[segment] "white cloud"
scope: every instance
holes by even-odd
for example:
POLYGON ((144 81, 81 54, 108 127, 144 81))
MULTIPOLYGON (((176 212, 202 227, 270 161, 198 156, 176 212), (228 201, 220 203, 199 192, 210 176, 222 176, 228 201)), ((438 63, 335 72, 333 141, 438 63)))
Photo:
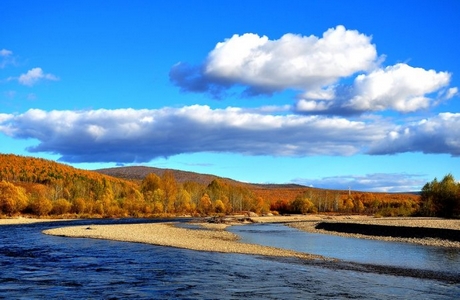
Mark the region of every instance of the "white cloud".
POLYGON ((38 145, 30 148, 30 152, 48 152, 60 154, 65 162, 145 162, 157 157, 167 157, 182 153, 207 152, 230 152, 251 155, 296 156, 323 155, 351 155, 360 152, 363 144, 368 144, 385 135, 384 126, 337 118, 291 115, 280 116, 246 112, 240 108, 212 109, 207 106, 194 105, 181 108, 166 108, 155 110, 136 110, 130 109, 79 111, 47 111, 32 109, 22 114, 6 118, 0 124, 0 131, 14 138, 38 140, 38 145))
POLYGON ((335 83, 339 78, 349 76, 357 72, 373 69, 377 64, 377 53, 375 47, 371 42, 371 38, 354 30, 348 30, 341 25, 326 31, 322 37, 286 34, 277 40, 271 40, 267 37, 249 33, 234 36, 220 43, 210 52, 204 65, 198 68, 192 68, 185 64, 179 64, 173 67, 170 74, 172 81, 186 91, 208 91, 215 85, 225 88, 235 85, 247 86, 246 94, 253 94, 270 93, 287 89, 314 90, 320 90, 324 86, 335 83))
POLYGON ((44 73, 42 69, 40 68, 33 68, 26 73, 19 76, 18 80, 20 84, 28 86, 32 86, 34 85, 41 80, 48 80, 55 81, 59 80, 59 78, 52 74, 48 73, 44 73))
POLYGON ((394 130, 388 132, 386 137, 372 144, 369 151, 370 154, 388 154, 408 152, 419 152, 436 154, 437 153, 447 153, 453 156, 460 156, 460 113, 442 113, 432 118, 414 122, 406 125, 397 126, 394 130))
POLYGON ((360 114, 370 112, 391 110, 404 113, 408 113, 430 108, 457 95, 459 90, 455 87, 449 87, 451 73, 413 67, 403 63, 385 67, 382 66, 384 56, 378 56, 375 45, 371 43, 371 37, 354 30, 348 30, 341 25, 323 32, 322 37, 297 35, 289 33, 284 35, 279 39, 272 40, 265 36, 249 33, 233 36, 217 44, 207 57, 204 64, 197 66, 192 66, 186 63, 179 63, 172 67, 170 73, 170 80, 183 91, 192 92, 208 93, 218 98, 222 98, 228 90, 235 86, 243 89, 242 96, 252 96, 288 90, 298 91, 297 100, 293 107, 296 113, 340 115, 360 114))
POLYGON ((318 89, 325 85, 336 82, 338 78, 348 76, 363 70, 368 70, 374 67, 377 53, 374 45, 370 43, 371 38, 356 31, 346 30, 342 25, 324 32, 322 39, 315 36, 303 36, 291 34, 285 34, 278 40, 270 40, 265 36, 261 37, 255 34, 236 35, 225 41, 217 44, 214 50, 209 54, 205 69, 206 75, 263 90, 283 90, 288 88, 309 89, 318 89))
POLYGON ((72 162, 146 162, 158 157, 167 157, 185 153, 210 152, 239 153, 246 155, 295 156, 333 155, 348 156, 361 153, 374 154, 393 154, 407 152, 442 153, 460 156, 460 114, 446 113, 402 126, 381 118, 363 118, 355 121, 337 117, 294 115, 273 115, 231 107, 224 109, 212 109, 207 106, 194 105, 180 108, 165 108, 153 110, 118 109, 114 110, 103 109, 87 111, 47 111, 32 109, 22 114, 0 114, 0 132, 17 139, 35 139, 39 143, 27 150, 34 152, 48 152, 61 155, 63 161, 72 162))
POLYGON ((441 100, 452 98, 457 92, 457 88, 452 88, 446 89, 450 82, 451 74, 447 72, 437 72, 433 70, 426 70, 422 68, 415 68, 403 63, 375 70, 367 74, 361 74, 356 77, 353 84, 348 87, 341 86, 335 87, 334 92, 328 91, 329 97, 317 97, 320 99, 301 99, 297 101, 296 108, 297 112, 318 113, 322 112, 343 113, 361 113, 371 111, 377 111, 392 110, 404 113, 412 112, 423 109, 427 109, 436 104, 441 100), (438 92, 438 96, 432 96, 434 92, 438 92))
POLYGON ((392 109, 401 112, 410 112, 429 107, 431 100, 426 95, 434 92, 448 85, 450 81, 450 74, 446 72, 437 72, 433 70, 427 70, 420 68, 416 68, 403 64, 398 64, 377 70, 367 75, 360 75, 355 79, 354 86, 355 96, 345 105, 361 111, 374 111, 392 109))
POLYGON ((445 92, 444 97, 446 99, 450 99, 457 95, 458 95, 458 88, 456 87, 452 88, 450 88, 445 92))

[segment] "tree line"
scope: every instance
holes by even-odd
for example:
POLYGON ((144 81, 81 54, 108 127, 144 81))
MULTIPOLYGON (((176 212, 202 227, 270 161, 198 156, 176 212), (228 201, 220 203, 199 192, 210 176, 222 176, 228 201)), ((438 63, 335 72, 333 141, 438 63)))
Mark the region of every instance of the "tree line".
MULTIPOLYGON (((191 181, 177 182, 172 171, 166 170, 161 176, 151 173, 141 180, 135 181, 117 178, 91 171, 80 170, 67 165, 48 160, 14 155, 0 154, 0 215, 27 215, 46 216, 50 215, 70 217, 143 217, 173 215, 205 215, 238 213, 251 211, 259 214, 340 213, 370 214, 385 216, 410 216, 424 211, 435 215, 435 210, 424 201, 420 207, 420 196, 413 194, 397 194, 323 190, 304 187, 294 189, 272 188, 261 189, 247 184, 240 184, 222 179, 214 179, 208 184, 191 181)), ((431 203, 436 201, 435 197, 431 196, 431 203)))

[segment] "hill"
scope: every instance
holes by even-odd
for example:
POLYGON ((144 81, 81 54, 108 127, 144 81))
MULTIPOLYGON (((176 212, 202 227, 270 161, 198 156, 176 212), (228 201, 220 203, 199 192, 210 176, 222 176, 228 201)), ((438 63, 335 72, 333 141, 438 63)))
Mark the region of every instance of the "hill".
POLYGON ((144 179, 147 175, 153 173, 160 177, 167 171, 172 172, 176 181, 179 183, 194 182, 205 185, 209 185, 212 181, 216 179, 220 179, 230 183, 239 184, 244 184, 242 183, 228 178, 224 178, 209 174, 204 174, 186 171, 171 169, 166 169, 153 167, 139 166, 130 166, 126 167, 120 167, 108 168, 93 170, 96 172, 114 177, 122 178, 124 179, 140 181, 144 179))
POLYGON ((8 154, 0 154, 0 217, 3 213, 7 215, 28 214, 44 216, 50 214, 61 215, 69 213, 95 215, 105 215, 115 213, 121 213, 122 202, 116 200, 134 198, 139 185, 131 181, 105 175, 95 172, 78 169, 61 163, 45 159, 8 154))

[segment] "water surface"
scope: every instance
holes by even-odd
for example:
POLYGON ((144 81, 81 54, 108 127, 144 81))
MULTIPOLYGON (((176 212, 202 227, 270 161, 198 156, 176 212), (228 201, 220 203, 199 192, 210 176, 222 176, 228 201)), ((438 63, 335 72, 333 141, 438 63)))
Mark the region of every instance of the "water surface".
MULTIPOLYGON (((41 230, 66 225, 70 223, 44 223, 27 225, 0 226, 0 299, 82 298, 89 299, 293 299, 386 299, 418 297, 422 299, 452 299, 460 295, 460 289, 457 284, 442 281, 338 269, 312 264, 303 264, 291 259, 277 259, 247 255, 202 252, 151 245, 79 238, 70 238, 42 235, 41 230)), ((267 237, 281 229, 260 226, 260 231, 267 231, 267 237)), ((129 222, 125 220, 115 221, 76 221, 80 224, 95 224, 99 222, 129 222)), ((290 230, 284 234, 286 245, 297 243, 288 238, 290 230)), ((261 235, 258 226, 247 228, 254 231, 255 235, 261 235)), ((292 239, 299 239, 295 232, 292 239)))
POLYGON ((228 229, 241 237, 243 242, 253 243, 295 250, 297 251, 322 255, 348 261, 363 263, 385 265, 439 271, 455 272, 460 274, 460 249, 429 246, 425 246, 416 244, 344 237, 327 234, 310 233, 301 231, 297 229, 278 224, 255 224, 257 225, 234 226, 228 229))

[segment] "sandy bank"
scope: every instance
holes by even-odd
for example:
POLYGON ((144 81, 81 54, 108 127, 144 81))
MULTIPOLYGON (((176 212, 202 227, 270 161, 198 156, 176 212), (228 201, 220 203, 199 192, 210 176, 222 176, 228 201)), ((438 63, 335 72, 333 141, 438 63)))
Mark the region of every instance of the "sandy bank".
POLYGON ((9 218, 7 219, 0 219, 0 225, 15 225, 28 224, 46 222, 66 221, 73 221, 70 219, 48 219, 28 218, 9 218))
POLYGON ((151 224, 135 224, 111 225, 73 226, 47 230, 44 231, 45 234, 69 237, 107 239, 112 240, 143 243, 202 251, 259 255, 281 257, 294 257, 304 259, 326 259, 320 256, 308 254, 294 251, 258 245, 242 243, 238 241, 238 236, 225 230, 208 229, 198 230, 188 229, 175 227, 173 223, 155 223, 151 224))

